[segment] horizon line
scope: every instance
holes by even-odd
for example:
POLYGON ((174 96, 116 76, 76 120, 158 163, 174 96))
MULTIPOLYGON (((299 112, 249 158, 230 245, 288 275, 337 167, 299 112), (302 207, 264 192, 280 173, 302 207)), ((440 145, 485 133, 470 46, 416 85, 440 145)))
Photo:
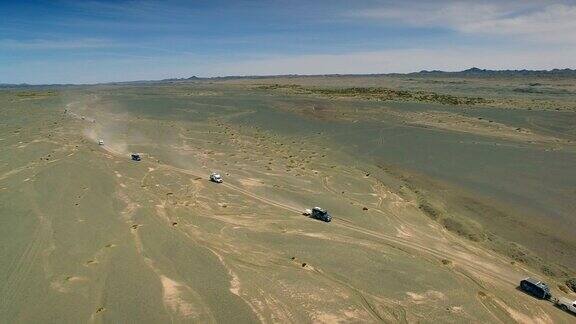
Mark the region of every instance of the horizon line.
POLYGON ((327 77, 350 76, 375 76, 398 75, 424 74, 443 73, 461 73, 470 72, 483 73, 521 72, 544 73, 568 71, 576 72, 576 69, 568 68, 538 69, 503 69, 495 70, 472 67, 467 69, 457 71, 435 70, 424 70, 409 72, 365 73, 341 73, 319 74, 271 74, 249 75, 234 75, 212 76, 210 77, 193 75, 189 77, 156 79, 143 80, 145 79, 120 81, 110 81, 91 83, 5 83, 7 82, 0 83, 0 88, 7 87, 45 86, 79 86, 102 85, 120 84, 133 83, 183 81, 202 80, 233 79, 266 78, 291 77, 327 77))

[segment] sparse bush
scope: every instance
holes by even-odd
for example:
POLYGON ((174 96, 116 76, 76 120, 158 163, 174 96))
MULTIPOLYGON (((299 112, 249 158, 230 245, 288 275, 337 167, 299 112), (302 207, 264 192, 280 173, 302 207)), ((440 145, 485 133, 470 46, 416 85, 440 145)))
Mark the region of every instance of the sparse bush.
POLYGON ((477 230, 473 228, 469 225, 450 217, 448 217, 441 220, 442 225, 448 230, 458 234, 471 240, 477 242, 482 240, 482 235, 477 230))
POLYGON ((513 243, 511 243, 505 251, 507 255, 517 262, 520 262, 525 264, 529 262, 532 259, 528 252, 522 247, 520 245, 513 243))
POLYGON ((569 292, 569 290, 565 287, 567 286, 562 285, 558 285, 558 289, 560 290, 564 293, 568 294, 569 292))
POLYGON ((574 292, 576 292, 576 278, 571 278, 567 280, 566 281, 565 283, 568 288, 569 288, 574 292))
POLYGON ((541 268, 542 272, 548 276, 553 277, 555 277, 557 275, 555 271, 548 265, 543 265, 541 268))
POLYGON ((418 208, 423 211, 426 215, 430 217, 431 219, 436 220, 439 218, 440 214, 440 212, 427 202, 424 202, 420 203, 418 208))
POLYGON ((450 105, 472 105, 476 104, 489 103, 490 101, 486 99, 477 97, 459 97, 451 95, 434 93, 435 92, 398 90, 378 87, 362 87, 340 88, 306 88, 302 86, 293 84, 287 85, 274 84, 270 85, 264 85, 257 87, 257 89, 270 90, 283 89, 287 89, 295 91, 299 93, 316 94, 331 97, 359 97, 365 99, 372 99, 384 101, 394 100, 403 101, 416 101, 431 102, 450 105))

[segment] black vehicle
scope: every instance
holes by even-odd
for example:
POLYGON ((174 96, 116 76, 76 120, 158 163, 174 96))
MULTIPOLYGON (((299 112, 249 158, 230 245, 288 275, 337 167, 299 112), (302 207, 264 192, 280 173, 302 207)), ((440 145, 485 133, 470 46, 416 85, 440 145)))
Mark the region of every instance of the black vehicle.
POLYGON ((531 278, 525 278, 520 283, 520 288, 524 291, 538 298, 543 299, 550 299, 551 296, 549 287, 544 283, 535 279, 531 278))
POLYGON ((331 216, 326 210, 319 207, 313 207, 311 213, 311 217, 316 219, 321 220, 325 222, 330 222, 332 218, 331 216))
POLYGON ((131 154, 131 159, 134 161, 141 161, 141 158, 139 154, 131 154))

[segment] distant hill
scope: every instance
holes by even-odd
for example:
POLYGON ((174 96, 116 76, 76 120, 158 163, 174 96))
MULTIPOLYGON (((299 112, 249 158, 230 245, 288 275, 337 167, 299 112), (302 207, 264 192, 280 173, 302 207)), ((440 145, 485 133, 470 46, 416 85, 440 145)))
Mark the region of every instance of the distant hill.
POLYGON ((193 76, 189 78, 179 78, 159 80, 162 82, 175 82, 195 80, 212 80, 216 81, 221 80, 248 79, 290 78, 311 77, 354 77, 371 76, 375 77, 380 76, 435 76, 458 77, 521 77, 525 76, 540 77, 576 77, 576 69, 572 69, 534 70, 491 70, 474 67, 466 70, 452 72, 436 70, 429 71, 425 70, 409 73, 393 73, 371 74, 335 74, 313 75, 300 75, 296 74, 278 75, 268 75, 224 76, 204 78, 193 76))
MULTIPOLYGON (((491 70, 474 67, 465 70, 452 72, 436 70, 429 71, 425 70, 409 73, 392 73, 370 74, 340 74, 306 75, 290 74, 282 75, 260 75, 205 77, 192 76, 187 78, 172 78, 157 80, 147 80, 118 82, 98 83, 108 85, 119 85, 161 83, 174 83, 196 81, 212 81, 242 79, 258 79, 281 78, 320 77, 356 77, 369 76, 373 77, 384 76, 423 76, 446 77, 544 77, 576 78, 576 69, 572 69, 568 68, 564 69, 540 70, 491 70)), ((46 84, 40 85, 0 83, 0 89, 21 89, 38 87, 73 86, 75 84, 46 84)))
POLYGON ((57 88, 68 87, 73 87, 81 85, 79 84, 45 84, 33 85, 24 83, 20 84, 14 84, 0 83, 0 90, 5 89, 5 90, 10 89, 32 89, 30 88, 37 89, 52 88, 59 87, 57 88))
POLYGON ((482 69, 475 67, 466 70, 455 72, 437 71, 439 70, 430 71, 424 70, 420 72, 408 73, 408 75, 442 76, 458 76, 469 77, 473 76, 484 77, 499 76, 497 77, 508 76, 523 76, 546 77, 576 77, 576 70, 567 68, 565 69, 539 70, 494 70, 482 69))
MULTIPOLYGON (((188 78, 173 78, 156 81, 134 81, 137 82, 175 82, 198 81, 215 81, 241 79, 259 79, 282 78, 320 77, 357 77, 370 76, 374 77, 383 76, 435 76, 458 77, 524 77, 528 76, 537 77, 576 77, 576 69, 571 69, 533 70, 491 70, 474 67, 466 70, 452 72, 436 70, 429 71, 425 70, 409 73, 392 73, 370 74, 334 74, 312 75, 287 74, 285 75, 256 75, 234 76, 202 77, 193 76, 188 78)), ((120 82, 123 83, 132 83, 130 82, 120 82)))
POLYGON ((171 81, 185 81, 196 80, 200 80, 201 78, 194 76, 192 76, 188 78, 173 78, 159 80, 162 82, 171 81))
POLYGON ((23 83, 24 84, 14 84, 0 83, 0 88, 4 88, 8 89, 15 88, 27 88, 31 86, 31 85, 23 83))

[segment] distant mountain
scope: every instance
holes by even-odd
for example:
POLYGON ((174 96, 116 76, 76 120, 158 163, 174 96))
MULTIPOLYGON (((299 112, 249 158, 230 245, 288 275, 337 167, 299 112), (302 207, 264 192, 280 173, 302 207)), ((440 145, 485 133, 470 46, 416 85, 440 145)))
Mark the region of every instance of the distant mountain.
MULTIPOLYGON (((571 69, 533 70, 490 70, 473 67, 465 70, 452 72, 436 70, 423 70, 418 72, 406 73, 359 74, 336 74, 314 75, 300 75, 296 74, 276 75, 259 75, 204 77, 193 76, 186 78, 171 78, 159 80, 150 80, 98 83, 106 85, 120 85, 166 83, 196 81, 212 81, 242 79, 290 78, 309 77, 356 77, 369 76, 373 77, 384 76, 435 76, 439 77, 443 76, 448 77, 551 77, 576 78, 576 69, 571 69)), ((24 84, 12 84, 0 83, 0 89, 23 89, 25 88, 75 86, 74 84, 54 84, 34 85, 24 84)))
POLYGON ((0 83, 0 89, 39 89, 59 87, 59 88, 66 87, 70 87, 77 86, 79 85, 71 84, 47 84, 33 85, 25 83, 18 84, 14 84, 0 83))
POLYGON ((162 82, 182 81, 187 81, 200 80, 201 78, 194 76, 192 76, 188 78, 172 78, 159 80, 162 82))
POLYGON ((429 76, 470 77, 488 77, 495 76, 499 77, 508 76, 513 77, 513 76, 556 77, 576 77, 576 69, 572 69, 534 70, 494 70, 482 69, 474 67, 461 71, 450 72, 446 71, 436 70, 429 71, 425 70, 419 72, 405 73, 360 74, 336 74, 314 75, 300 75, 296 74, 276 75, 264 75, 226 76, 203 78, 193 76, 189 78, 171 79, 160 80, 163 81, 177 81, 200 80, 216 80, 251 79, 282 78, 317 77, 336 77, 389 76, 400 76, 404 75, 415 76, 429 76))
POLYGON ((487 77, 496 76, 500 77, 505 76, 530 76, 539 77, 537 76, 546 77, 576 77, 576 70, 567 68, 565 69, 539 70, 494 70, 482 69, 475 67, 474 67, 461 71, 455 72, 437 71, 439 70, 429 71, 425 70, 418 72, 410 73, 407 75, 425 75, 448 76, 464 76, 468 77, 470 76, 487 77))
POLYGON ((23 88, 30 87, 30 85, 25 83, 19 84, 14 84, 0 83, 0 88, 23 88))

